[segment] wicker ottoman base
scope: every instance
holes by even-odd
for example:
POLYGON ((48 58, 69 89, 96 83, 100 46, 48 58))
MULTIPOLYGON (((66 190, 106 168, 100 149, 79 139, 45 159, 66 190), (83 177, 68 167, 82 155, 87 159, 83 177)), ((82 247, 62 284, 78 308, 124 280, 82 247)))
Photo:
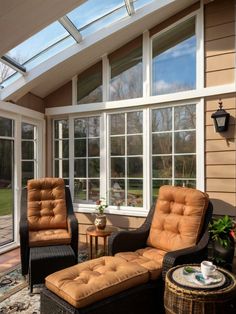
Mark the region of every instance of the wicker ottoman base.
POLYGON ((59 246, 36 247, 30 248, 29 269, 29 285, 31 293, 34 284, 39 284, 44 283, 45 277, 52 273, 70 266, 74 265, 76 262, 75 254, 70 245, 57 245, 59 246))
POLYGON ((118 314, 122 313, 137 314, 160 314, 164 313, 163 310, 162 299, 160 295, 158 295, 160 286, 157 282, 151 282, 126 290, 120 293, 106 298, 102 300, 83 308, 77 309, 65 301, 49 290, 45 288, 41 291, 41 314, 73 314, 118 314))

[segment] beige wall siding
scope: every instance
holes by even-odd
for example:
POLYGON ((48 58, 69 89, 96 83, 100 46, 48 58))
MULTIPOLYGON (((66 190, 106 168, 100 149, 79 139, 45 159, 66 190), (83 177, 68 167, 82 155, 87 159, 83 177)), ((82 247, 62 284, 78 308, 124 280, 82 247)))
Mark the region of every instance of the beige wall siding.
POLYGON ((205 82, 205 86, 208 87, 233 83, 235 79, 235 0, 226 0, 228 1, 215 0, 214 2, 208 3, 205 7, 205 82))
POLYGON ((211 115, 218 107, 218 97, 213 97, 206 99, 205 104, 205 163, 206 167, 205 171, 206 177, 206 191, 209 195, 214 205, 214 214, 227 214, 236 216, 236 122, 236 94, 232 94, 228 95, 222 95, 223 107, 231 114, 230 123, 228 131, 223 133, 217 133, 214 131, 213 122, 211 115))
POLYGON ((45 112, 45 105, 44 100, 37 96, 31 93, 27 93, 27 94, 20 98, 16 103, 17 105, 43 113, 45 112))
MULTIPOLYGON (((139 217, 131 217, 127 216, 115 215, 107 214, 107 225, 111 225, 117 227, 119 231, 120 230, 126 229, 130 230, 138 228, 144 222, 145 218, 139 217)), ((87 241, 86 236, 86 229, 93 224, 95 218, 93 214, 85 213, 76 213, 76 216, 78 220, 79 224, 79 241, 83 243, 87 241)), ((101 237, 99 240, 99 244, 101 244, 101 237)))
POLYGON ((49 95, 44 99, 45 101, 45 106, 46 108, 50 107, 54 107, 67 106, 72 105, 72 82, 70 81, 49 95))

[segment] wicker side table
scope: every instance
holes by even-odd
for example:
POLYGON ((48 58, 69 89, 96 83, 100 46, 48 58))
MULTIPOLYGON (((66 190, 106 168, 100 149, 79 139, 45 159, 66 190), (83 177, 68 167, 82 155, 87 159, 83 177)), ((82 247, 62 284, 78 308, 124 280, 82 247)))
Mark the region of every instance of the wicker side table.
POLYGON ((76 263, 76 260, 74 252, 70 245, 59 245, 57 246, 36 247, 30 248, 29 269, 29 284, 30 292, 32 292, 33 286, 35 284, 39 284, 44 283, 44 278, 50 274, 57 271, 73 265, 76 263))
POLYGON ((234 314, 236 313, 236 280, 234 275, 225 270, 220 268, 216 269, 223 275, 224 279, 222 285, 217 287, 196 287, 190 286, 185 282, 181 280, 180 281, 176 279, 175 272, 178 271, 179 273, 183 271, 184 266, 200 266, 198 265, 180 265, 170 269, 167 273, 166 278, 165 286, 164 303, 166 314, 217 314, 221 313, 234 314))

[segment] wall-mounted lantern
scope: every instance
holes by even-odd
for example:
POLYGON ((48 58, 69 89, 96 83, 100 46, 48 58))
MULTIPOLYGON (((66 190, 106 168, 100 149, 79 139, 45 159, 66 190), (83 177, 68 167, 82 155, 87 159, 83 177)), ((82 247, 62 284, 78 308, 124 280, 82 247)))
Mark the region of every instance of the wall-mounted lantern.
POLYGON ((221 99, 220 98, 218 103, 219 105, 219 109, 214 113, 210 117, 214 119, 215 131, 218 132, 222 132, 227 131, 229 123, 230 114, 228 113, 223 109, 222 109, 223 107, 221 99))

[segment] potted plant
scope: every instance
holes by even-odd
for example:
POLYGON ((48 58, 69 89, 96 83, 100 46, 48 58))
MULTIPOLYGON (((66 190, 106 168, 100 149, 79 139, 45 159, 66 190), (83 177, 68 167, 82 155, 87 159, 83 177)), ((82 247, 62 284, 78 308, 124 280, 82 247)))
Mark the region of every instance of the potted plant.
POLYGON ((95 208, 96 213, 96 217, 94 223, 96 227, 96 228, 101 230, 105 229, 106 225, 106 215, 104 213, 106 207, 107 209, 108 205, 107 206, 106 202, 105 198, 102 198, 96 201, 96 210, 95 208))
POLYGON ((210 238, 212 242, 213 255, 213 259, 216 263, 224 265, 232 265, 232 261, 234 256, 234 251, 235 229, 235 222, 231 216, 225 215, 226 216, 216 219, 214 219, 209 225, 210 238))

